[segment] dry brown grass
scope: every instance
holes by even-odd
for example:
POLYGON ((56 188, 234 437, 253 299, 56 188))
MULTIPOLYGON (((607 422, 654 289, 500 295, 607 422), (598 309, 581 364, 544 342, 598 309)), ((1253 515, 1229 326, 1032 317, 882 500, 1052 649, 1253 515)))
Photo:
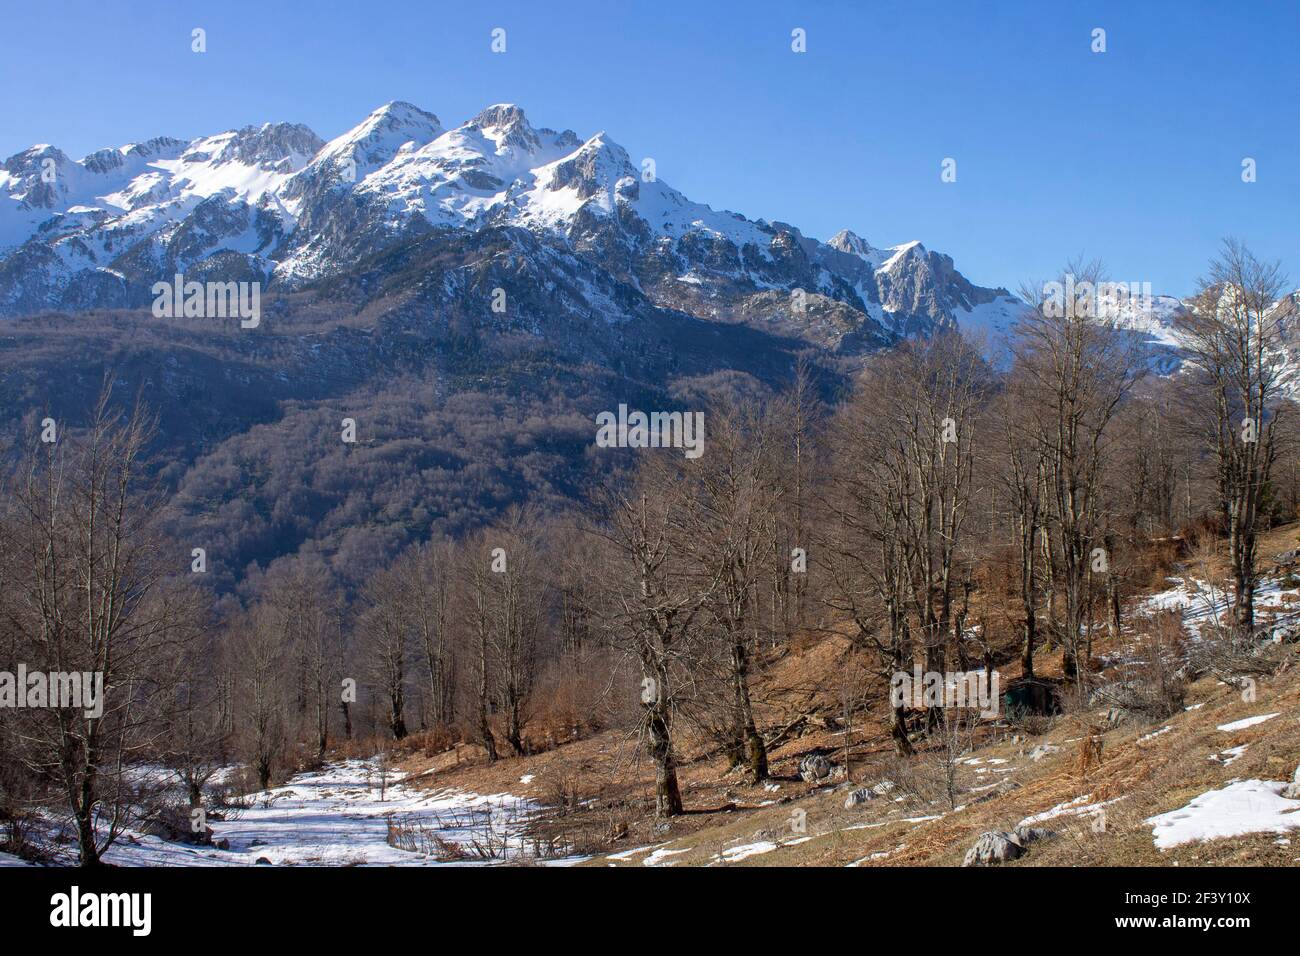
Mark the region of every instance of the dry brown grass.
MULTIPOLYGON (((1185 689, 1187 708, 1152 726, 1103 724, 1104 708, 1075 707, 1071 713, 1040 721, 1031 737, 1021 727, 986 732, 959 768, 960 806, 954 813, 921 786, 900 785, 920 775, 925 755, 902 763, 894 757, 879 710, 853 713, 851 735, 838 732, 844 702, 839 687, 856 654, 843 636, 803 635, 787 647, 763 655, 755 686, 760 727, 769 732, 804 714, 799 734, 771 751, 774 790, 748 784, 687 730, 681 741, 680 778, 688 813, 660 827, 651 815, 652 769, 624 731, 605 730, 555 745, 543 752, 486 765, 481 747, 463 744, 432 756, 427 747, 412 746, 400 764, 432 787, 454 786, 481 793, 510 792, 563 809, 541 823, 541 833, 597 855, 591 865, 638 865, 651 851, 614 861, 603 855, 647 846, 673 852, 661 861, 676 866, 717 864, 725 850, 761 840, 779 844, 776 849, 733 862, 737 865, 959 865, 967 848, 983 830, 1013 828, 1024 819, 1085 798, 1089 805, 1107 801, 1103 829, 1092 816, 1061 815, 1041 824, 1059 832, 1058 839, 1038 844, 1015 866, 1252 864, 1296 866, 1300 849, 1277 845, 1275 835, 1258 835, 1157 852, 1145 822, 1235 778, 1288 779, 1300 761, 1300 644, 1277 648, 1279 672, 1258 682, 1255 702, 1243 701, 1238 690, 1206 677, 1185 689), (901 784, 887 796, 846 811, 843 790, 813 787, 796 778, 799 758, 816 746, 841 752, 847 737, 855 786, 891 779, 901 784), (1271 711, 1282 716, 1236 733, 1217 731, 1217 725, 1271 711), (1208 758, 1244 742, 1249 748, 1229 768, 1208 758), (1035 762, 1028 754, 1042 743, 1059 749, 1035 762), (807 832, 795 833, 794 811, 803 813, 807 832)), ((1187 540, 1161 543, 1144 566, 1162 590, 1174 555, 1212 565, 1221 558, 1206 536, 1191 534, 1187 540)), ((1168 643, 1157 621, 1120 636, 1120 645, 1096 644, 1095 655, 1135 652, 1142 636, 1168 643)), ((1296 543, 1295 526, 1268 533, 1260 543, 1262 562, 1296 543)), ((1012 633, 997 648, 1004 682, 1019 673, 1012 633)), ((1040 675, 1059 674, 1059 650, 1039 655, 1040 675)), ((883 685, 872 684, 871 695, 883 700, 883 685)))

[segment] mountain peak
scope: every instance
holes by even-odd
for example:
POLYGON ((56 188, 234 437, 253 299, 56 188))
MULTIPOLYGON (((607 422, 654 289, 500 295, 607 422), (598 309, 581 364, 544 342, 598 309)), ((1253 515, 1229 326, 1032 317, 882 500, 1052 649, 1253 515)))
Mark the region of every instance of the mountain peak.
POLYGON ((320 159, 346 154, 371 167, 389 161, 401 145, 412 142, 422 146, 432 141, 443 132, 442 123, 436 115, 404 101, 392 101, 373 110, 361 123, 324 145, 320 159))
POLYGON ((66 155, 56 147, 49 144, 33 144, 33 145, 7 158, 2 165, 7 170, 16 175, 43 159, 50 158, 61 164, 67 161, 66 155))
POLYGON ((921 256, 927 255, 927 251, 921 241, 913 240, 892 247, 888 250, 890 255, 880 268, 888 268, 896 263, 900 262, 914 254, 921 256))
POLYGON ((438 119, 434 114, 404 100, 392 100, 378 107, 371 112, 370 116, 386 116, 403 117, 412 115, 427 118, 438 119))
POLYGON ((579 146, 577 152, 582 154, 593 153, 600 153, 609 156, 618 164, 630 164, 631 160, 625 149, 611 138, 606 131, 601 130, 589 138, 579 146))
POLYGON ((393 129, 401 127, 413 127, 441 132, 442 123, 437 116, 408 102, 397 100, 385 104, 373 110, 364 122, 355 129, 369 132, 379 128, 393 129))
POLYGON ((506 130, 531 130, 529 124, 522 108, 514 104, 503 103, 492 105, 484 109, 472 119, 470 123, 481 128, 498 128, 506 130))
POLYGON ((217 153, 222 163, 232 160, 268 168, 298 157, 304 161, 317 153, 325 143, 306 125, 280 122, 247 126, 204 142, 205 146, 218 145, 217 153))
POLYGON ((827 245, 842 252, 865 257, 875 251, 868 242, 849 229, 842 229, 828 241, 827 245))

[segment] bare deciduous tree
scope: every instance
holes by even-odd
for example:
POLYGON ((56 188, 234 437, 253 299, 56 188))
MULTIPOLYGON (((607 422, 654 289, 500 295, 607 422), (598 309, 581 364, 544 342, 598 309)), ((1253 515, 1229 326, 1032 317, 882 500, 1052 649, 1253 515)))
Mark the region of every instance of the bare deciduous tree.
POLYGON ((56 441, 39 446, 10 482, 5 524, 9 525, 9 569, 3 595, 4 619, 15 635, 15 656, 32 671, 63 675, 77 674, 103 685, 94 703, 83 683, 80 706, 48 706, 22 711, 21 758, 32 774, 57 782, 76 827, 80 864, 96 866, 128 823, 133 809, 127 771, 131 763, 154 751, 164 732, 171 694, 167 682, 169 657, 194 636, 198 619, 191 592, 174 586, 168 576, 178 563, 164 546, 156 527, 157 496, 146 478, 145 452, 153 429, 139 404, 128 414, 113 408, 111 390, 106 385, 84 431, 61 425, 56 441))
POLYGON ((1219 507, 1226 530, 1235 589, 1233 601, 1235 624, 1244 636, 1253 632, 1257 525, 1263 499, 1278 453, 1278 422, 1285 409, 1280 394, 1284 369, 1283 337, 1295 313, 1291 299, 1280 297, 1287 284, 1279 264, 1262 262, 1239 241, 1225 240, 1220 256, 1212 262, 1189 309, 1180 317, 1179 328, 1189 353, 1188 408, 1205 444, 1212 450, 1216 466, 1219 507))

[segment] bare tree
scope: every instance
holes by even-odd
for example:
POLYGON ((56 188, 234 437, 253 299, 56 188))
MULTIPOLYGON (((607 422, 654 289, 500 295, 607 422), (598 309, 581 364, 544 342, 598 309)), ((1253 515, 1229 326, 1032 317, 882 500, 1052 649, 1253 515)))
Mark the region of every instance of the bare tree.
POLYGON ((1033 678, 1038 638, 1037 620, 1040 600, 1039 541, 1043 518, 1043 494, 1046 477, 1046 447, 1039 439, 1034 416, 1026 413, 1026 399, 1018 385, 1022 381, 1014 377, 1003 394, 1000 408, 1002 427, 1002 460, 998 471, 1001 486, 1007 493, 1006 499, 1010 504, 1016 551, 1019 560, 1018 591, 1020 601, 1021 661, 1023 675, 1033 678))
POLYGON ((456 683, 456 669, 452 632, 452 603, 455 582, 454 571, 457 557, 453 543, 444 539, 434 539, 408 556, 404 572, 414 624, 423 661, 428 718, 434 725, 446 727, 453 723, 456 683))
POLYGON ((1212 451, 1216 465, 1219 508, 1226 528, 1234 586, 1234 620, 1243 636, 1253 632, 1256 546, 1260 509, 1278 452, 1278 423, 1284 409, 1281 394, 1284 370, 1283 338, 1295 312, 1291 298, 1280 298, 1287 285, 1279 264, 1262 262, 1240 242, 1228 239, 1210 268, 1190 306, 1177 324, 1189 354, 1189 408, 1203 440, 1212 451))
POLYGON ((160 760, 185 789, 190 808, 201 807, 203 787, 225 765, 227 732, 221 708, 221 678, 219 657, 215 643, 198 634, 188 645, 176 648, 173 665, 175 672, 170 682, 174 689, 160 746, 160 760))
POLYGON ((548 594, 546 589, 545 558, 535 519, 530 513, 514 510, 488 534, 493 546, 486 605, 497 698, 505 726, 504 738, 518 756, 524 753, 523 733, 525 714, 536 676, 541 637, 548 615, 548 594))
POLYGON ((51 706, 23 711, 22 758, 31 773, 57 782, 76 826, 80 865, 96 866, 127 824, 133 807, 125 770, 131 761, 156 750, 170 705, 168 658, 197 632, 193 593, 171 586, 167 572, 176 564, 156 531, 157 495, 146 477, 144 454, 152 433, 151 420, 139 404, 128 414, 115 409, 106 385, 84 431, 61 427, 55 440, 32 452, 9 484, 7 511, 12 565, 3 596, 4 620, 16 633, 18 658, 32 671, 82 677, 81 706, 51 706), (86 682, 100 686, 94 702, 86 682))
POLYGON ((273 611, 285 647, 292 656, 296 680, 295 709, 299 720, 312 739, 318 756, 323 756, 328 748, 330 719, 341 674, 343 647, 342 619, 343 605, 333 573, 319 555, 300 555, 277 563, 270 571, 263 586, 263 599, 273 611))
MULTIPOLYGON (((949 649, 959 642, 962 618, 955 603, 964 565, 963 538, 973 496, 973 469, 979 411, 989 391, 988 369, 975 349, 954 333, 905 344, 869 367, 838 425, 833 442, 844 450, 831 482, 831 546, 834 589, 831 606, 853 618, 858 641, 874 645, 884 678, 911 667, 914 647, 923 649, 927 671, 944 673, 949 649)), ((890 729, 899 753, 910 752, 901 708, 894 708, 890 729)), ((940 716, 933 707, 927 714, 927 727, 935 727, 940 716)))
POLYGON ((785 497, 779 461, 786 450, 773 417, 762 408, 718 404, 709 413, 709 452, 699 461, 678 463, 679 520, 688 528, 681 560, 693 563, 697 579, 717 582, 699 620, 701 632, 711 645, 706 657, 717 662, 727 750, 734 763, 744 765, 754 782, 767 778, 768 768, 766 745, 757 728, 751 689, 751 673, 768 617, 762 613, 763 583, 771 578, 773 558, 788 569, 790 559, 772 555, 770 529, 785 497))
POLYGON ((235 700, 237 733, 243 754, 257 776, 259 789, 267 789, 281 766, 289 745, 288 697, 290 693, 286 680, 289 669, 289 650, 284 643, 279 615, 271 605, 257 604, 244 616, 231 622, 228 629, 228 646, 235 674, 235 700))
POLYGON ((492 678, 492 661, 493 591, 490 547, 487 539, 482 533, 474 537, 464 550, 461 577, 464 590, 463 598, 465 629, 460 633, 467 647, 467 655, 475 662, 475 729, 490 764, 499 758, 491 723, 490 716, 494 709, 492 678))
POLYGON ((1104 280, 1100 263, 1070 266, 1058 285, 1058 290, 1084 290, 1077 296, 1048 293, 1049 285, 1022 288, 1021 296, 1031 305, 1018 326, 1015 368, 1027 405, 1036 418, 1033 426, 1044 453, 1046 518, 1041 530, 1051 578, 1063 597, 1063 617, 1055 624, 1063 649, 1063 670, 1067 680, 1079 676, 1081 651, 1086 656, 1091 639, 1087 618, 1092 601, 1092 569, 1098 558, 1103 472, 1111 448, 1110 422, 1142 371, 1131 337, 1123 333, 1115 315, 1102 314, 1104 297, 1097 292, 1104 280))
POLYGON ((794 378, 788 389, 773 400, 768 414, 770 437, 769 456, 774 466, 779 492, 779 507, 774 507, 767 519, 771 552, 768 563, 772 580, 770 602, 771 623, 768 628, 773 639, 788 638, 794 628, 806 625, 809 602, 809 573, 806 563, 811 542, 819 439, 824 423, 824 413, 818 397, 813 368, 802 355, 796 364, 794 378), (796 548, 803 554, 802 568, 796 570, 793 559, 796 548))
POLYGON ((640 728, 648 740, 648 750, 655 767, 655 813, 663 818, 684 812, 678 777, 673 728, 679 705, 677 682, 704 604, 711 598, 717 580, 702 580, 691 563, 683 560, 688 529, 681 521, 679 488, 672 470, 664 466, 663 456, 646 457, 635 489, 611 495, 607 505, 608 527, 597 532, 611 547, 609 598, 605 622, 612 639, 639 663, 643 677, 641 688, 642 716, 640 728))
POLYGON ((388 730, 394 739, 401 740, 407 735, 406 700, 409 667, 412 650, 412 626, 411 613, 400 568, 390 567, 378 571, 367 584, 363 592, 364 609, 359 618, 359 626, 362 632, 359 643, 365 655, 370 677, 386 702, 387 710, 386 721, 388 730))

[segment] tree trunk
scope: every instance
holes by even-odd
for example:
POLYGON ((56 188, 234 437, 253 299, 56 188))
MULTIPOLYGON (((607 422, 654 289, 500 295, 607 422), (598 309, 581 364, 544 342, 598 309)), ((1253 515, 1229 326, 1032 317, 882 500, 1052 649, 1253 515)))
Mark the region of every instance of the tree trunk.
POLYGON ((651 756, 655 764, 655 788, 656 816, 662 818, 680 815, 684 810, 676 769, 675 756, 672 749, 669 718, 663 703, 655 702, 648 706, 648 725, 651 756))
MULTIPOLYGON (((486 660, 483 659, 480 673, 478 717, 478 727, 480 739, 486 751, 488 762, 493 763, 498 759, 498 755, 494 737, 489 723, 487 684, 486 660)), ((486 654, 484 650, 484 658, 486 654)))
POLYGON ((735 729, 740 756, 755 783, 767 778, 769 772, 766 748, 762 737, 757 731, 748 684, 748 656, 743 640, 735 639, 732 646, 732 659, 735 729))
POLYGON ((902 707, 891 708, 890 719, 890 735, 893 742, 896 754, 901 757, 912 756, 914 749, 908 737, 906 729, 906 710, 902 707))
POLYGON ((78 833, 79 865, 83 867, 96 867, 102 864, 99 851, 94 823, 95 797, 95 777, 93 755, 88 754, 85 772, 74 801, 74 812, 78 833))

